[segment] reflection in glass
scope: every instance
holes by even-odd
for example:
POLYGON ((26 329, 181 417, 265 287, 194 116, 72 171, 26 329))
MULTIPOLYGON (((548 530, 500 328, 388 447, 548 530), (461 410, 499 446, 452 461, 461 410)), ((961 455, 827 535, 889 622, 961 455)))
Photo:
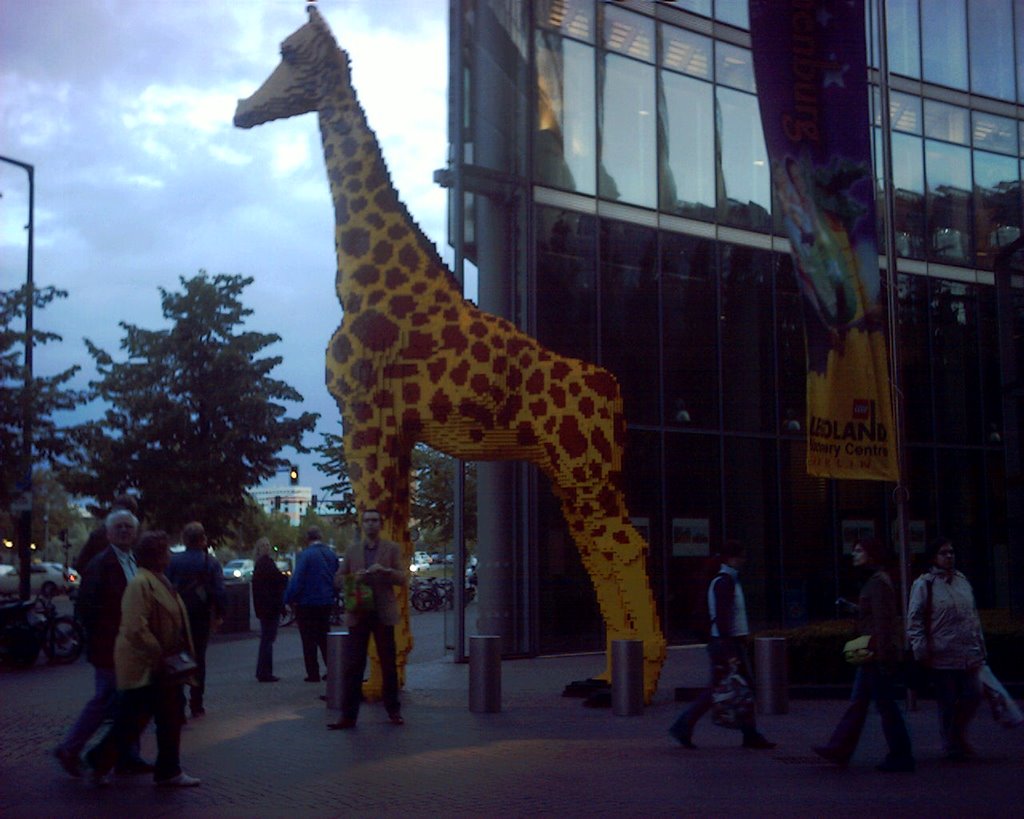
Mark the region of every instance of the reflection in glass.
POLYGON ((924 114, 925 136, 963 145, 970 145, 970 124, 968 109, 929 99, 924 99, 924 114))
POLYGON ((806 343, 801 295, 791 255, 777 255, 778 269, 776 276, 776 328, 778 373, 778 400, 780 420, 780 433, 786 436, 803 437, 806 418, 806 390, 807 366, 806 343))
POLYGON ((714 13, 715 18, 720 21, 744 29, 749 29, 748 0, 715 0, 714 13))
POLYGON ((538 27, 554 31, 590 43, 594 43, 594 0, 537 0, 535 14, 538 27))
POLYGON ((920 53, 918 15, 918 0, 887 0, 886 10, 889 70, 893 73, 915 78, 920 77, 920 53))
POLYGON ((590 195, 596 193, 596 153, 594 59, 594 51, 591 47, 544 32, 537 32, 537 131, 534 143, 534 169, 537 182, 590 195))
POLYGON ((974 285, 941 280, 931 280, 931 315, 934 370, 934 397, 937 441, 947 443, 979 443, 982 427, 980 406, 981 388, 978 354, 977 306, 974 285))
POLYGON ((661 104, 659 108, 659 126, 661 159, 660 176, 660 207, 666 211, 713 222, 715 202, 714 126, 712 88, 711 84, 672 73, 664 70, 661 74, 661 104))
POLYGON ((1020 195, 1021 187, 1018 172, 1018 160, 1014 157, 975 151, 974 160, 975 241, 977 249, 977 265, 984 269, 991 269, 994 257, 999 247, 1009 244, 1020 235, 1021 217, 1020 195))
POLYGON ((720 244, 721 274, 720 330, 721 334, 723 423, 726 429, 754 432, 772 431, 775 427, 775 377, 773 363, 772 285, 770 252, 736 245, 720 244))
POLYGON ((536 336, 542 344, 561 354, 589 361, 596 361, 596 217, 554 208, 538 207, 537 212, 536 336))
POLYGON ((897 133, 892 135, 892 155, 894 198, 894 221, 897 255, 921 260, 925 257, 925 195, 922 148, 922 140, 918 137, 897 133))
POLYGON ((973 143, 975 148, 1016 156, 1018 147, 1017 138, 1017 124, 1015 120, 981 111, 971 111, 973 143))
POLYGON ((631 423, 656 423, 660 421, 659 378, 659 338, 657 264, 657 235, 654 229, 603 219, 600 224, 601 287, 600 296, 600 363, 615 375, 621 387, 627 420, 631 423))
POLYGON ((964 0, 927 0, 921 4, 921 37, 926 46, 923 50, 923 80, 967 91, 967 42, 964 0))
POLYGON ((933 439, 932 425, 931 370, 929 335, 928 284, 926 278, 900 273, 897 278, 899 305, 899 342, 898 346, 902 368, 905 436, 908 443, 930 443, 933 439))
POLYGON ((670 426, 718 429, 718 365, 716 271, 714 244, 712 240, 666 232, 661 235, 661 265, 663 312, 663 360, 665 399, 665 422, 670 426))
POLYGON ((656 124, 655 79, 653 66, 612 54, 604 54, 601 75, 600 138, 600 168, 599 193, 600 197, 653 208, 656 203, 656 124))
POLYGON ((971 0, 968 4, 968 29, 970 37, 970 79, 972 92, 1011 101, 1015 99, 1015 78, 1012 0, 971 0))
POLYGON ((931 140, 925 140, 925 161, 927 184, 926 203, 929 238, 928 258, 938 261, 966 263, 972 258, 971 238, 973 233, 971 221, 971 158, 969 149, 931 140))
POLYGON ((715 47, 716 82, 741 90, 752 92, 756 91, 753 71, 751 50, 718 41, 715 47))
POLYGON ((662 66, 705 79, 711 79, 711 66, 712 40, 708 37, 683 29, 661 24, 659 28, 662 46, 662 66))
POLYGON ((769 168, 757 100, 755 96, 719 86, 716 90, 716 122, 721 154, 716 163, 720 179, 718 191, 718 211, 720 221, 730 225, 764 231, 770 230, 771 189, 769 168))
POLYGON ((605 48, 638 59, 654 62, 654 22, 652 18, 635 14, 611 4, 602 4, 603 14, 603 44, 605 48))

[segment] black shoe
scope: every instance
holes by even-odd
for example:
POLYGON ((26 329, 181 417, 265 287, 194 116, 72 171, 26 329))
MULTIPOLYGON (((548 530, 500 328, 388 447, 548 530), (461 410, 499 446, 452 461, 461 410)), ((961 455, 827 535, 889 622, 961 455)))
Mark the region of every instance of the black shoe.
POLYGON ((276 676, 269 676, 265 677, 258 677, 257 680, 262 683, 271 683, 279 681, 280 678, 276 676))
POLYGON ((835 749, 828 746, 814 746, 812 749, 817 755, 834 764, 841 766, 847 766, 849 759, 848 757, 835 749))
POLYGON ((192 706, 190 709, 191 715, 193 719, 201 717, 206 714, 206 709, 201 706, 192 706))
POLYGON ((73 777, 79 778, 82 776, 81 761, 77 755, 73 754, 62 747, 58 747, 53 751, 53 755, 58 763, 65 772, 73 777))
POLYGON ((766 750, 775 748, 778 744, 768 740, 759 733, 756 733, 751 735, 745 736, 742 743, 742 747, 750 749, 766 750))
POLYGON ((306 676, 303 681, 310 683, 317 683, 321 682, 321 678, 319 676, 311 677, 306 676))
POLYGON ((341 718, 338 722, 327 724, 327 730, 348 730, 356 727, 356 720, 351 718, 341 718))
POLYGON ((899 758, 887 757, 883 762, 876 766, 876 770, 883 772, 915 772, 915 760, 912 758, 899 758))
POLYGON ((400 726, 405 724, 405 721, 400 712, 395 711, 388 714, 388 718, 392 724, 400 726))
POLYGON ((668 732, 677 742, 685 748, 693 750, 697 749, 697 746, 693 743, 691 738, 692 734, 690 731, 678 729, 671 727, 668 732))

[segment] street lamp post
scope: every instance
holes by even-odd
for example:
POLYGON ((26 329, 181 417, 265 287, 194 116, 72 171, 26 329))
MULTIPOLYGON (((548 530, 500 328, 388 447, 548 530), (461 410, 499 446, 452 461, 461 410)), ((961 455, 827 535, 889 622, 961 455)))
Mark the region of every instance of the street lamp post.
POLYGON ((34 166, 5 156, 0 156, 0 161, 22 168, 27 172, 29 189, 26 298, 25 321, 24 388, 22 399, 22 464, 16 488, 20 494, 11 510, 20 512, 17 538, 20 584, 19 592, 22 601, 30 598, 30 551, 32 520, 32 476, 33 392, 33 317, 34 295, 33 272, 34 246, 34 166))

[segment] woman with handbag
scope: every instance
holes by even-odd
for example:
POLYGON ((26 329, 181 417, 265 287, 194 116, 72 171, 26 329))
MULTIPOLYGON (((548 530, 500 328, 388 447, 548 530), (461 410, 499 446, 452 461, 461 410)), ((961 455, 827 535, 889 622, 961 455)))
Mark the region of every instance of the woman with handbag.
POLYGON ((184 714, 183 685, 190 680, 197 666, 192 654, 192 643, 184 604, 164 573, 170 561, 168 537, 163 531, 144 533, 134 550, 139 571, 126 588, 122 601, 121 623, 114 650, 114 658, 118 689, 117 709, 113 724, 99 744, 86 755, 93 783, 100 785, 109 783, 109 773, 121 749, 137 738, 141 726, 151 715, 156 725, 157 753, 154 774, 154 784, 165 786, 196 786, 201 780, 182 772, 179 761, 180 737, 184 714))
POLYGON ((860 635, 868 637, 867 654, 859 657, 850 703, 826 745, 812 748, 818 755, 835 764, 846 765, 855 751, 861 735, 871 701, 875 702, 881 717, 883 731, 889 750, 884 761, 875 767, 883 772, 913 772, 915 767, 910 738, 895 696, 894 683, 902 655, 903 636, 902 621, 894 584, 887 571, 885 550, 880 541, 872 538, 854 544, 852 558, 854 567, 870 570, 871 575, 861 590, 858 603, 858 623, 860 635))
POLYGON ((915 660, 928 667, 937 702, 940 732, 944 752, 949 759, 962 760, 972 753, 966 738, 966 730, 978 707, 981 697, 979 673, 985 664, 986 647, 971 585, 964 575, 955 569, 955 550, 948 538, 940 537, 931 543, 928 553, 933 565, 930 570, 916 580, 911 588, 907 619, 907 633, 915 660))

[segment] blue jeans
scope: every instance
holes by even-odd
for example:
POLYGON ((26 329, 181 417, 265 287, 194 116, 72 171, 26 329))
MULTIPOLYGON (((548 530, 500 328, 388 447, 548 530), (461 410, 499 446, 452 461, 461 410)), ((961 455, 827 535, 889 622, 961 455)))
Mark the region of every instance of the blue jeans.
POLYGON ((901 762, 909 761, 913 758, 910 738, 898 704, 895 698, 893 674, 875 663, 868 663, 858 667, 851 695, 851 703, 839 721, 826 747, 846 760, 853 756, 860 738, 871 701, 874 700, 881 717, 883 733, 889 748, 888 759, 901 762))
POLYGON ((180 740, 184 711, 184 697, 182 684, 168 685, 154 683, 140 688, 119 691, 114 722, 103 738, 86 756, 87 763, 99 773, 104 774, 112 768, 116 760, 124 757, 151 717, 156 724, 157 757, 155 763, 154 780, 159 781, 172 778, 181 772, 179 759, 180 751, 180 740))
POLYGON ((86 744, 99 728, 105 720, 113 718, 117 692, 115 672, 113 668, 94 667, 94 694, 86 704, 61 745, 64 750, 75 756, 79 756, 86 744))
POLYGON ((977 670, 951 669, 933 669, 931 674, 936 696, 939 727, 944 753, 969 753, 969 748, 966 738, 966 730, 980 703, 981 693, 977 670))
MULTIPOLYGON (((694 701, 676 719, 669 730, 674 736, 691 736, 698 721, 710 710, 713 700, 714 689, 726 672, 731 659, 738 659, 740 672, 752 684, 752 677, 745 649, 741 642, 735 638, 720 638, 712 637, 707 646, 710 668, 708 685, 694 701)), ((757 731, 755 718, 752 713, 748 722, 738 727, 745 738, 755 736, 757 731)))
POLYGON ((260 618, 260 625, 261 631, 256 670, 256 678, 261 680, 273 677, 273 647, 276 637, 279 619, 277 616, 260 618))

